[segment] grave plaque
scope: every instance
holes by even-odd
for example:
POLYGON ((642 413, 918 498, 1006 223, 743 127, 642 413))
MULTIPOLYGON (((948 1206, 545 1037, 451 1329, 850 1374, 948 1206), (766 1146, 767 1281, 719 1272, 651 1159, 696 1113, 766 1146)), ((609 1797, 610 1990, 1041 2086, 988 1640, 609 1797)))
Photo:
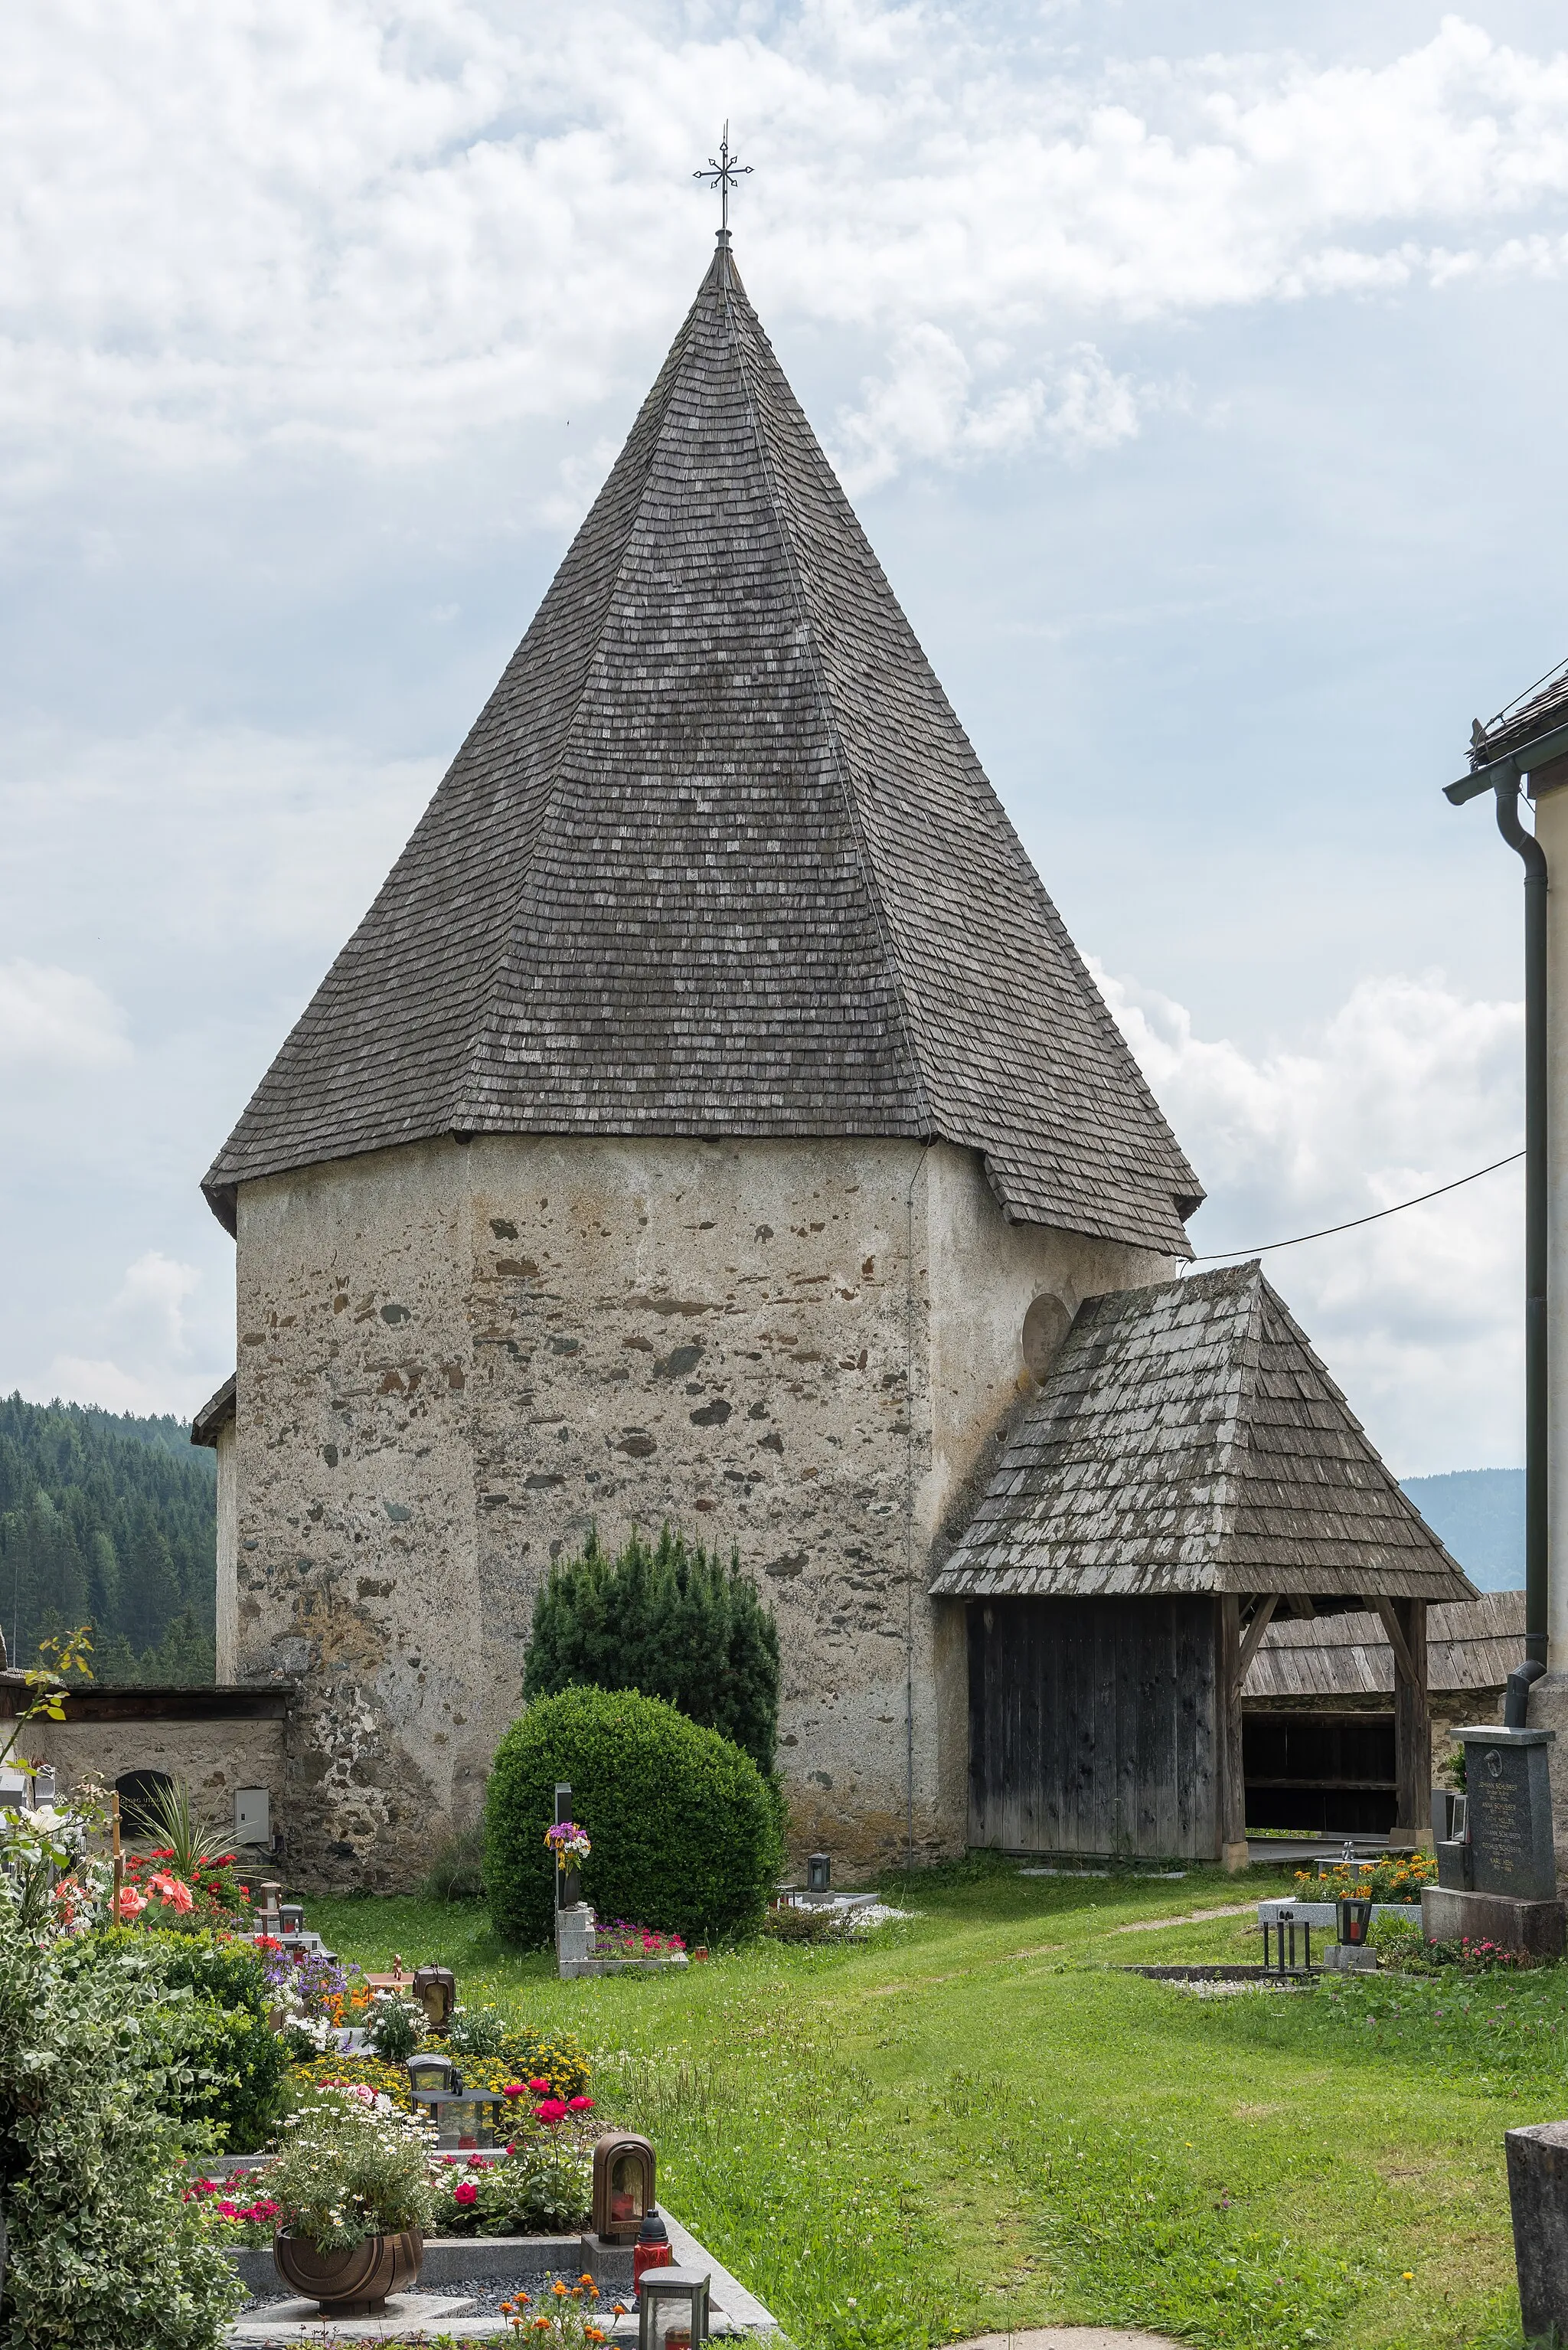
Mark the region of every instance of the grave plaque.
POLYGON ((1463 1728, 1455 1732, 1465 1747, 1467 1814, 1472 1888, 1478 1894, 1501 1894, 1529 1901, 1554 1900, 1557 1892, 1547 1748, 1556 1733, 1542 1730, 1501 1728, 1490 1725, 1463 1728))

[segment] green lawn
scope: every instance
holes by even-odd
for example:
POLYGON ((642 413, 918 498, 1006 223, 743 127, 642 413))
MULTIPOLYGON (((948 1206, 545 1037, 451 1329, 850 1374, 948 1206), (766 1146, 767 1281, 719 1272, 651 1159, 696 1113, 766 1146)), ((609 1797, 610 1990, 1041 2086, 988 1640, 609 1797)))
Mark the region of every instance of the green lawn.
POLYGON ((463 2000, 494 1999, 534 2020, 570 2024, 595 2049, 601 2113, 645 2126, 659 2149, 661 2197, 773 2309, 801 2350, 932 2342, 1059 2321, 1138 2324, 1205 2345, 1355 2345, 1355 2350, 1519 2343, 1502 2156, 1505 2126, 1568 2113, 1568 1972, 1454 1981, 1383 1977, 1349 1990, 1202 1999, 1115 1970, 1128 1962, 1257 1956, 1249 1917, 1117 1930, 1280 1888, 1279 1877, 1065 1881, 973 1866, 915 1882, 905 1898, 921 1915, 858 1950, 787 1950, 765 1943, 665 1979, 557 1982, 546 1956, 510 1954, 492 1939, 480 1908, 386 1899, 311 1903, 310 1919, 343 1954, 372 1966, 439 1960, 454 1967, 463 2000))

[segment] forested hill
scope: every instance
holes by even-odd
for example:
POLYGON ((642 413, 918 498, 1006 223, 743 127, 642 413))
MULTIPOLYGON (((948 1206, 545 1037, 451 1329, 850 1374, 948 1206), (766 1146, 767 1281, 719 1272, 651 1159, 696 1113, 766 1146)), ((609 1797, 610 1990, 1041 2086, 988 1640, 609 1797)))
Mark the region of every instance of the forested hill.
POLYGON ((0 1617, 14 1665, 33 1663, 43 1637, 91 1621, 96 1677, 104 1680, 190 1683, 213 1679, 215 1580, 215 1455, 191 1444, 188 1423, 170 1416, 141 1419, 70 1404, 33 1405, 15 1394, 0 1401, 0 1617))

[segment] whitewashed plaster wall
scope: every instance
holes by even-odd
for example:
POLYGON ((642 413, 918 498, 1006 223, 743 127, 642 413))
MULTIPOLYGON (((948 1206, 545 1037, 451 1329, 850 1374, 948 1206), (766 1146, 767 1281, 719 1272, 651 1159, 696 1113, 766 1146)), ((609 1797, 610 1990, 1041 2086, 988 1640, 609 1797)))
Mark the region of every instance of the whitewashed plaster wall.
POLYGON ((783 1666, 781 1752, 800 1843, 824 1843, 847 1866, 895 1856, 909 1834, 908 1692, 913 1693, 913 1828, 919 1856, 957 1849, 963 1837, 967 1687, 961 1609, 933 1607, 925 1586, 998 1432, 1030 1384, 1021 1335, 1031 1301, 1050 1294, 1049 1333, 1093 1290, 1163 1277, 1170 1267, 1147 1254, 1004 1222, 973 1153, 887 1140, 711 1142, 674 1139, 484 1138, 422 1144, 247 1185, 239 1193, 238 1676, 298 1678, 291 1854, 318 1880, 405 1884, 442 1834, 475 1816, 493 1745, 516 1711, 533 1597, 552 1559, 574 1553, 594 1523, 607 1548, 665 1520, 740 1555, 777 1610, 783 1666))

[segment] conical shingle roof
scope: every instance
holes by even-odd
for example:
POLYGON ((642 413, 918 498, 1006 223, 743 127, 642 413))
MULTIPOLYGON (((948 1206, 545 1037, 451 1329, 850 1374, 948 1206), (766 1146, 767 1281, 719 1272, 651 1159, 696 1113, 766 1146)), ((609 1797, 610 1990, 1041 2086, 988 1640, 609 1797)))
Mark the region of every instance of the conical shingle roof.
POLYGON ((204 1182, 213 1210, 233 1230, 235 1188, 246 1180, 444 1133, 939 1137, 979 1150, 1008 1216, 1178 1253, 1200 1190, 992 791, 780 369, 722 244, 620 455, 505 672, 373 905, 288 1037, 204 1182))
POLYGON ((1269 1593, 1320 1601, 1407 1596, 1449 1604, 1476 1597, 1473 1588, 1386 1466, 1282 1300, 1253 1263, 1085 1300, 1034 1399, 1016 1426, 964 1534, 930 1587, 934 1596, 1140 1596, 1180 1593, 1269 1593))

